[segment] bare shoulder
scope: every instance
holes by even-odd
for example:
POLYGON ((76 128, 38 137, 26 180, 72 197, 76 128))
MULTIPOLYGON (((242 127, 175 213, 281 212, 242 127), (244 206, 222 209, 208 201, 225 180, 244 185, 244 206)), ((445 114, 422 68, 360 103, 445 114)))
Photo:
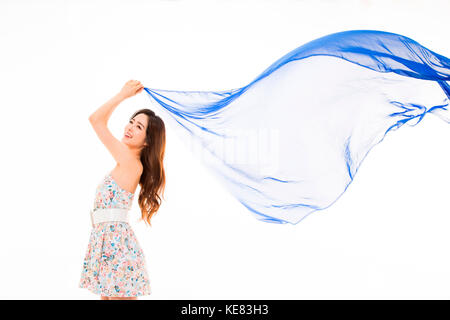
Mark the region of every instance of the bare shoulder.
POLYGON ((134 160, 129 160, 117 165, 115 169, 112 171, 113 177, 120 187, 132 193, 134 193, 139 183, 141 175, 143 171, 143 166, 140 161, 134 160))
POLYGON ((141 161, 135 159, 131 159, 119 164, 119 165, 123 171, 125 171, 129 173, 133 173, 133 175, 137 175, 139 178, 143 171, 143 166, 141 162, 141 161))

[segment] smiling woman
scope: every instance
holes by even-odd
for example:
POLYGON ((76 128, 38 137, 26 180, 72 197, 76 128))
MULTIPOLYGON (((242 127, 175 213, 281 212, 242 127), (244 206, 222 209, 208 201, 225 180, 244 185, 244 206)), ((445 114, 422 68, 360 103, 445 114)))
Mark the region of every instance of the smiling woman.
POLYGON ((90 116, 89 120, 96 134, 117 162, 116 167, 103 178, 97 187, 93 210, 91 212, 92 229, 84 261, 79 287, 86 288, 100 296, 102 300, 119 299, 135 299, 139 296, 151 294, 150 282, 146 267, 145 256, 131 227, 128 222, 128 213, 131 208, 137 186, 141 186, 138 202, 142 213, 142 220, 151 225, 150 220, 160 207, 165 184, 165 174, 163 165, 165 146, 165 127, 163 122, 152 110, 146 109, 139 110, 134 113, 125 127, 124 134, 121 140, 116 139, 111 133, 107 126, 108 120, 116 107, 124 100, 142 91, 143 87, 139 81, 130 80, 123 86, 122 90, 90 116))

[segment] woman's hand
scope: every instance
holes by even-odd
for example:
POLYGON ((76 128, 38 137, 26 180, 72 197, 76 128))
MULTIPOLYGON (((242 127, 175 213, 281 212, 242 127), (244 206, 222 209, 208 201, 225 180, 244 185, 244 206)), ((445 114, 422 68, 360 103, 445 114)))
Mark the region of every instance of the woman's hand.
POLYGON ((125 83, 119 94, 125 99, 133 96, 142 91, 144 87, 139 81, 135 80, 129 80, 129 81, 125 83))

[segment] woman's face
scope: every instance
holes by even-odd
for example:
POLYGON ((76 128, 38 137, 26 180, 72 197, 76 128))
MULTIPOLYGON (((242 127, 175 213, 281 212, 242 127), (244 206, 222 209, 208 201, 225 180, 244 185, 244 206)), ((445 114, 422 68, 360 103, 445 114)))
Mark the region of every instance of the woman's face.
POLYGON ((146 137, 146 132, 148 124, 148 116, 142 113, 137 115, 129 121, 125 128, 124 135, 121 141, 131 148, 140 148, 144 145, 146 137))

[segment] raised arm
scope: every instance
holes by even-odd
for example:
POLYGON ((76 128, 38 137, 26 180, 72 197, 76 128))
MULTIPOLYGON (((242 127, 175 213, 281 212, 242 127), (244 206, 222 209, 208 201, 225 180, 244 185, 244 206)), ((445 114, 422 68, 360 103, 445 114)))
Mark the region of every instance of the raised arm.
POLYGON ((107 126, 108 121, 112 113, 119 104, 124 100, 142 91, 144 87, 139 81, 131 80, 124 85, 122 90, 89 116, 89 120, 98 137, 114 158, 118 164, 128 164, 131 162, 135 161, 134 157, 127 146, 113 136, 107 126))

